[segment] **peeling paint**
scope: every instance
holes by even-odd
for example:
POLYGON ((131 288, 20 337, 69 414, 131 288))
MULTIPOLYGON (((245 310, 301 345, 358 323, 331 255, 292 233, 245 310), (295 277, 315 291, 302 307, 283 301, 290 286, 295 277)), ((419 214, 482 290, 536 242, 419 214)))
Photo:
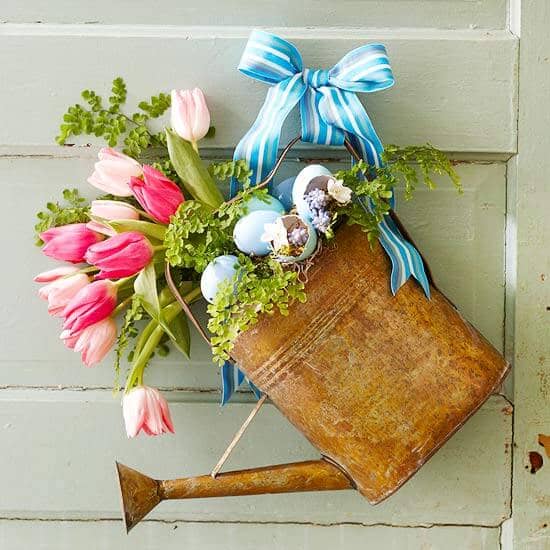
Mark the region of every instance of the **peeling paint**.
POLYGON ((538 437, 538 442, 545 450, 546 454, 550 459, 550 436, 543 434, 539 434, 538 437))

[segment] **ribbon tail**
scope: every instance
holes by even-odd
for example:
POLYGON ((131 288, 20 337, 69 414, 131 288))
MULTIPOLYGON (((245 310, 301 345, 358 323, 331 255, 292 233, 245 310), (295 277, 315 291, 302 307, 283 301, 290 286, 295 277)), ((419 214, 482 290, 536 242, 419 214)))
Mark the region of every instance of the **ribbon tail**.
MULTIPOLYGON (((301 72, 291 77, 270 88, 263 105, 253 125, 237 145, 233 158, 235 160, 244 159, 252 170, 251 182, 254 186, 267 176, 274 165, 277 157, 280 135, 283 123, 288 115, 304 94, 306 86, 302 79, 301 72)), ((238 182, 234 178, 231 182, 230 193, 232 198, 240 189, 238 182)))
POLYGON ((262 396, 262 392, 255 386, 235 364, 227 360, 221 368, 222 385, 221 406, 223 406, 228 403, 239 387, 246 381, 257 400, 262 396))

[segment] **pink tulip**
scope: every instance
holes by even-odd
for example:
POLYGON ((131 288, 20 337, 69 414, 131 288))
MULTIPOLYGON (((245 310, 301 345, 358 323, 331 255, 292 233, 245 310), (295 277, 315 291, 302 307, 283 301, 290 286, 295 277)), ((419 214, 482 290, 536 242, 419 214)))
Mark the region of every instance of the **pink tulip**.
MULTIPOLYGON (((138 211, 131 205, 122 201, 106 200, 96 200, 91 202, 91 214, 109 221, 112 220, 138 220, 140 216, 138 211)), ((87 224, 88 228, 107 236, 113 236, 117 234, 110 226, 99 221, 93 220, 87 224)))
POLYGON ((131 178, 141 176, 142 172, 140 164, 132 158, 117 151, 111 148, 102 148, 98 155, 99 161, 95 163, 93 174, 88 179, 89 183, 103 191, 118 196, 131 196, 132 193, 128 185, 131 178))
POLYGON ((171 95, 171 124, 173 129, 179 136, 188 141, 192 142, 196 142, 201 139, 207 134, 210 124, 210 115, 203 92, 198 87, 193 90, 172 90, 171 95))
POLYGON ((61 266, 51 270, 43 272, 34 277, 34 281, 40 283, 49 283, 66 276, 78 272, 80 268, 73 266, 61 266))
POLYGON ((53 316, 62 316, 65 308, 75 295, 82 289, 89 284, 89 279, 84 273, 78 273, 70 276, 59 278, 39 289, 38 293, 41 298, 48 301, 48 313, 53 316))
POLYGON ((116 298, 117 292, 116 285, 110 281, 106 280, 102 280, 92 282, 79 291, 69 302, 63 312, 65 319, 63 329, 68 330, 71 336, 96 323, 111 315, 116 305, 116 298))
POLYGON ((73 336, 70 335, 68 331, 63 331, 61 337, 64 341, 67 347, 81 353, 82 360, 87 367, 95 366, 98 363, 106 356, 113 346, 116 340, 117 329, 115 321, 110 316, 94 324, 89 326, 73 336))
POLYGON ((89 248, 85 256, 87 263, 100 268, 100 272, 95 279, 117 279, 134 275, 143 269, 150 262, 153 255, 153 249, 150 243, 146 237, 140 233, 135 231, 128 231, 116 235, 100 243, 95 244, 89 248))
POLYGON ((179 187, 160 172, 151 166, 143 165, 143 180, 135 177, 131 178, 130 186, 136 198, 145 211, 161 223, 169 223, 171 216, 175 214, 180 204, 184 202, 184 197, 179 187))
POLYGON ((75 333, 77 334, 72 335, 69 330, 63 330, 60 336, 60 339, 62 339, 66 347, 70 349, 74 349, 78 340, 80 333, 75 333))
POLYGON ((85 253, 89 246, 96 243, 103 238, 101 235, 87 228, 85 223, 76 223, 52 228, 40 234, 40 238, 46 243, 42 250, 46 255, 58 260, 74 263, 78 263, 83 262, 85 253))
POLYGON ((138 386, 123 396, 123 413, 127 435, 130 438, 135 437, 142 430, 148 435, 158 435, 169 432, 175 433, 170 413, 167 402, 157 389, 146 386, 138 386))

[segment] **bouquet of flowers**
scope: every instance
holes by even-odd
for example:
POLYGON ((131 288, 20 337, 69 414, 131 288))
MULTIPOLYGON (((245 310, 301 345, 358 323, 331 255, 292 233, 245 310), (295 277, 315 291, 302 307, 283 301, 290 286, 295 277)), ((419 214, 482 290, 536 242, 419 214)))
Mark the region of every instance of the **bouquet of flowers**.
POLYGON ((100 95, 88 89, 82 93, 85 105, 72 105, 64 116, 58 141, 63 146, 72 135, 89 134, 106 140, 108 147, 102 148, 88 182, 101 192, 89 205, 76 190, 64 190, 63 201, 51 203, 38 215, 37 240, 44 254, 64 264, 34 278, 43 285, 38 294, 48 302, 48 312, 62 321, 61 339, 68 348, 78 352, 87 368, 97 365, 114 347, 115 388, 125 359, 129 359, 122 400, 127 436, 132 437, 142 431, 150 436, 175 431, 167 403, 157 389, 144 385, 145 370, 154 354, 164 356, 172 345, 185 357, 189 357, 190 333, 187 316, 170 288, 166 268, 185 303, 192 304, 203 297, 207 300, 213 357, 220 366, 230 359, 233 342, 262 316, 277 310, 286 315, 292 314, 292 303, 308 299, 303 275, 321 247, 330 246, 339 223, 359 224, 373 241, 378 236, 379 225, 390 211, 393 188, 402 183, 407 200, 420 181, 433 189, 432 174, 447 174, 458 188, 459 180, 446 156, 431 146, 407 147, 385 146, 382 166, 375 167, 362 161, 334 174, 321 165, 311 165, 289 180, 254 186, 250 182, 251 170, 243 159, 207 164, 200 158, 199 143, 213 134, 208 107, 201 89, 162 93, 140 103, 137 113, 123 113, 127 93, 123 79, 116 78, 106 107, 100 95), (170 124, 162 133, 153 131, 151 122, 170 109, 170 124), (240 192, 228 201, 221 190, 230 178, 239 185, 240 192), (124 145, 122 151, 114 149, 121 141, 124 145))

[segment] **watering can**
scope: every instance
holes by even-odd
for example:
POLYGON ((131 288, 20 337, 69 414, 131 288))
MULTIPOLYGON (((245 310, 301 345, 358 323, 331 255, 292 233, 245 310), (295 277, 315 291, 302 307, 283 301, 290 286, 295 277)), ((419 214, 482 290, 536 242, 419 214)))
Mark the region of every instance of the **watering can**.
MULTIPOLYGON (((359 226, 341 226, 333 243, 323 248, 308 271, 306 289, 308 301, 291 305, 289 316, 262 315, 257 324, 237 337, 231 356, 243 372, 320 453, 321 459, 175 480, 156 480, 117 462, 125 526, 128 532, 162 500, 352 489, 359 491, 371 504, 377 504, 395 492, 452 436, 501 384, 510 367, 503 357, 479 332, 462 317, 454 305, 436 288, 425 262, 430 281, 431 299, 427 299, 421 287, 410 278, 394 297, 388 283, 392 263, 378 242, 373 246, 359 226)), ((206 335, 174 286, 167 266, 166 277, 176 297, 205 339, 206 335)), ((297 137, 286 146, 271 173, 258 187, 269 184, 297 137)), ((390 215, 402 234, 412 242, 393 210, 390 215)), ((355 159, 361 158, 347 139, 344 145, 355 159)))

